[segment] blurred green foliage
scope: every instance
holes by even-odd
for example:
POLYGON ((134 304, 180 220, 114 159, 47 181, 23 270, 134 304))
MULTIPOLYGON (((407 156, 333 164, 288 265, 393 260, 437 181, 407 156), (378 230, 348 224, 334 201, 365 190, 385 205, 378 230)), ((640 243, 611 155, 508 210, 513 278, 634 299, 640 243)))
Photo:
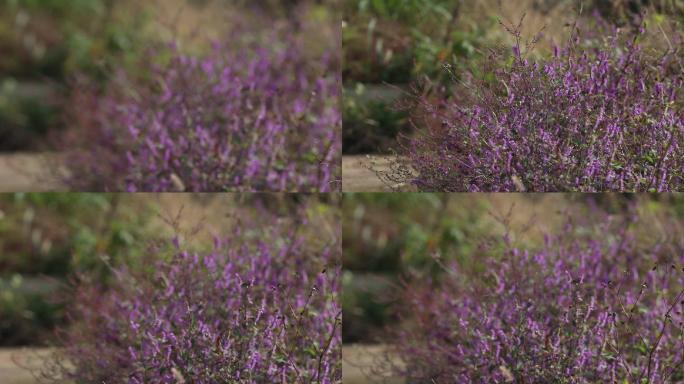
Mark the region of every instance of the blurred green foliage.
MULTIPOLYGON (((2 143, 0 150, 15 150, 25 148, 38 137, 43 137, 56 122, 57 106, 35 94, 31 95, 22 95, 17 91, 18 83, 12 77, 0 82, 0 143, 2 143)), ((41 87, 39 93, 45 89, 41 87)))
MULTIPOLYGON (((346 153, 376 153, 391 147, 394 143, 394 139, 401 131, 401 127, 408 124, 408 117, 406 111, 392 105, 393 99, 375 99, 367 97, 366 88, 362 83, 357 83, 354 89, 343 89, 343 148, 346 153)), ((390 88, 385 91, 392 91, 390 88)))
POLYGON ((128 67, 138 56, 142 49, 149 15, 144 8, 128 0, 5 0, 0 6, 0 49, 3 53, 0 61, 0 150, 17 150, 36 149, 46 146, 45 135, 50 129, 59 128, 59 101, 67 96, 72 75, 85 76, 102 85, 116 70, 128 67))
MULTIPOLYGON (((452 79, 453 74, 458 74, 465 70, 473 72, 478 70, 479 48, 485 46, 489 39, 486 34, 497 25, 493 17, 483 24, 462 16, 462 0, 346 0, 343 4, 343 23, 342 36, 344 56, 343 76, 345 87, 358 89, 359 85, 366 88, 372 85, 390 84, 405 87, 427 78, 438 84, 444 84, 452 79)), ((370 95, 346 92, 344 105, 345 127, 344 153, 388 152, 398 132, 408 133, 412 130, 407 119, 402 116, 384 98, 368 102, 370 95), (358 100, 364 101, 369 105, 359 105, 358 100)))
POLYGON ((344 10, 343 44, 346 61, 343 73, 346 79, 368 83, 377 83, 406 84, 420 76, 426 76, 438 81, 444 81, 450 79, 443 66, 477 68, 467 62, 477 58, 477 49, 487 44, 487 32, 497 25, 493 16, 485 24, 466 19, 461 13, 462 0, 346 0, 344 10))
POLYGON ((467 256, 472 252, 474 244, 472 239, 482 234, 483 228, 482 216, 488 212, 485 201, 472 199, 462 195, 452 197, 448 194, 428 194, 416 193, 394 194, 350 193, 343 196, 343 236, 346 241, 344 249, 345 268, 352 271, 395 272, 407 272, 435 266, 432 261, 434 256, 453 257, 467 256), (467 200, 468 209, 458 209, 467 200))
POLYGON ((395 194, 348 193, 343 196, 342 204, 343 260, 345 269, 342 300, 345 321, 343 333, 345 341, 371 340, 383 327, 393 320, 391 307, 397 298, 392 296, 400 282, 399 278, 415 274, 439 276, 443 270, 435 260, 458 260, 464 264, 468 263, 476 247, 483 241, 493 235, 493 230, 484 218, 488 208, 486 201, 463 195, 409 193, 395 194))
POLYGON ((136 258, 141 250, 134 248, 136 238, 140 238, 148 215, 144 211, 151 212, 149 207, 133 207, 119 203, 121 196, 117 194, 61 193, 0 194, 0 210, 2 214, 0 221, 0 248, 2 252, 0 259, 0 273, 10 270, 16 273, 62 276, 72 271, 91 270, 101 267, 103 275, 107 273, 99 257, 106 257, 111 260, 127 257, 136 258))
POLYGON ((111 277, 108 265, 116 265, 124 262, 134 268, 142 267, 141 255, 147 242, 141 240, 149 230, 146 224, 153 211, 152 207, 145 204, 120 204, 121 195, 111 194, 70 194, 47 193, 43 194, 0 194, 0 346, 44 342, 46 336, 54 326, 63 320, 64 301, 68 298, 68 279, 76 273, 85 273, 105 284, 111 277))
POLYGON ((50 299, 51 291, 56 287, 48 282, 39 282, 33 281, 27 284, 20 273, 4 278, 0 276, 0 347, 5 346, 20 345, 28 343, 40 343, 49 331, 56 325, 61 323, 63 315, 61 304, 50 299))
POLYGON ((91 75, 104 78, 109 70, 135 58, 144 35, 143 29, 149 20, 149 13, 142 8, 133 6, 131 1, 99 0, 8 0, 5 6, 0 6, 0 16, 4 26, 0 31, 0 44, 12 50, 3 59, 0 72, 4 76, 39 79, 45 77, 55 80, 64 80, 65 76, 76 71, 84 71, 91 75))
POLYGON ((684 0, 616 0, 610 1, 598 0, 588 1, 587 7, 597 10, 603 17, 614 21, 618 23, 628 23, 633 20, 634 16, 647 11, 651 14, 656 14, 667 15, 673 18, 673 21, 684 22, 684 0))

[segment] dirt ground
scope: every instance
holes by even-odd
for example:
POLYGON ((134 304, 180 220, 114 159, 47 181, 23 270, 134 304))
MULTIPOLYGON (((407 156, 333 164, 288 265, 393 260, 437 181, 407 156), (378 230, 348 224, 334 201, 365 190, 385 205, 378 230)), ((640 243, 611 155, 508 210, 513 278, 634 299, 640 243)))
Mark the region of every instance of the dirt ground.
MULTIPOLYGON (((395 378, 387 377, 369 377, 367 373, 375 360, 383 350, 383 346, 370 346, 353 345, 343 347, 343 384, 373 384, 377 383, 390 384, 403 384, 403 381, 395 378)), ((50 352, 48 349, 35 349, 24 348, 20 349, 0 349, 0 376, 2 384, 34 384, 38 383, 29 370, 21 367, 35 368, 39 367, 40 357, 50 352)))
POLYGON ((342 163, 343 192, 386 192, 391 191, 391 187, 387 185, 368 167, 373 165, 373 168, 381 171, 385 171, 389 169, 389 165, 390 157, 386 156, 347 155, 349 156, 343 156, 342 163))
POLYGON ((19 349, 0 349, 0 381, 4 384, 34 384, 38 382, 29 370, 31 368, 36 368, 40 366, 40 358, 49 353, 49 349, 36 349, 23 348, 19 349))
POLYGON ((55 154, 19 153, 14 153, 10 154, 0 154, 0 192, 36 192, 59 191, 64 191, 67 189, 57 181, 53 174, 46 171, 46 165, 54 161, 55 154))
MULTIPOLYGON (((0 154, 0 192, 33 192, 66 191, 65 187, 58 182, 52 179, 51 175, 45 171, 45 166, 54 155, 33 153, 17 153, 15 154, 0 154)), ((372 160, 366 156, 343 156, 343 192, 385 192, 391 190, 368 167, 372 160)), ((387 170, 387 158, 376 157, 375 160, 378 164, 380 170, 387 170)))
POLYGON ((373 345, 364 345, 354 344, 343 347, 343 384, 405 384, 403 380, 388 375, 380 376, 368 374, 382 354, 384 349, 383 346, 373 345))

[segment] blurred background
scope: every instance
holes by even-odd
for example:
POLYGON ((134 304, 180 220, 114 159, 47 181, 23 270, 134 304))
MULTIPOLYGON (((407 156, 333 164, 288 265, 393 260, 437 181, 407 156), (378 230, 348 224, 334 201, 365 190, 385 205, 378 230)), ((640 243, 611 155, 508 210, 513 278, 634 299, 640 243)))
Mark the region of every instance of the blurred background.
MULTIPOLYGON (((581 7, 583 17, 593 17, 595 12, 617 24, 627 24, 639 13, 648 11, 653 25, 665 22, 684 24, 684 0, 344 0, 342 9, 343 79, 343 143, 346 189, 350 191, 381 191, 383 186, 372 172, 362 171, 370 163, 364 155, 376 155, 380 159, 400 149, 396 137, 411 134, 412 130, 406 96, 418 93, 425 94, 448 93, 448 85, 468 73, 477 78, 485 75, 482 66, 490 48, 510 49, 512 38, 499 23, 516 24, 524 13, 526 18, 522 26, 522 38, 531 39, 544 27, 543 37, 535 53, 542 55, 547 54, 552 43, 559 44, 565 40, 569 31, 567 25, 577 19, 581 7)), ((379 161, 375 168, 383 169, 383 162, 379 161)))
MULTIPOLYGON (((40 160, 45 158, 49 161, 73 113, 88 114, 87 107, 80 110, 72 105, 77 83, 102 88, 120 71, 132 71, 146 49, 161 42, 177 41, 193 47, 207 45, 210 39, 225 38, 231 28, 240 23, 256 33, 274 30, 274 24, 291 24, 308 39, 308 47, 313 53, 339 46, 339 21, 336 15, 336 1, 309 0, 4 0, 0 4, 0 139, 0 191, 52 190, 59 189, 60 185, 41 184, 38 179, 44 164, 40 160)), ((255 36, 238 36, 247 40, 255 36)))
POLYGON ((228 229, 237 223, 252 220, 265 226, 275 220, 288 220, 303 214, 312 225, 301 227, 301 235, 311 238, 314 243, 331 241, 330 232, 340 239, 339 197, 334 195, 244 194, 144 194, 18 193, 0 195, 0 376, 3 383, 33 383, 30 372, 22 370, 14 363, 25 364, 39 347, 49 347, 56 338, 55 327, 69 323, 64 312, 71 302, 74 285, 82 278, 106 283, 112 280, 111 267, 124 265, 130 268, 145 268, 155 264, 150 255, 160 252, 147 252, 150 248, 171 247, 170 239, 176 235, 189 246, 205 248, 212 247, 214 235, 229 234, 228 229), (24 352, 19 348, 32 348, 24 352))
MULTIPOLYGON (((641 221, 633 230, 645 241, 662 238, 667 229, 676 231, 684 229, 684 195, 559 194, 443 194, 421 193, 348 193, 343 196, 342 206, 343 256, 343 327, 345 383, 356 384, 378 381, 378 376, 368 376, 383 352, 383 345, 392 329, 401 326, 398 315, 401 311, 401 288, 417 279, 439 279, 444 273, 443 264, 452 260, 458 262, 460 268, 475 276, 482 272, 482 263, 477 261, 498 255, 497 250, 502 249, 504 234, 515 245, 533 249, 543 244, 545 234, 554 234, 572 218, 587 224, 603 222, 607 217, 617 219, 636 213, 641 221)), ((410 321, 410 315, 403 320, 410 321)))

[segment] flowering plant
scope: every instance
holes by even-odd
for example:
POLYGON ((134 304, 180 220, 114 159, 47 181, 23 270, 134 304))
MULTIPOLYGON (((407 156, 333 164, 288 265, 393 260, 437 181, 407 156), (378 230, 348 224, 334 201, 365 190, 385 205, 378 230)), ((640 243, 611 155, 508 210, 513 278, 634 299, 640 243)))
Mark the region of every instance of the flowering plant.
POLYGON ((292 36, 271 43, 273 49, 257 42, 238 47, 216 43, 208 54, 182 53, 176 46, 159 50, 140 66, 137 81, 123 75, 116 90, 90 100, 88 93, 79 95, 79 109, 89 104, 96 113, 77 113, 76 129, 67 141, 69 153, 66 164, 70 174, 66 182, 74 189, 125 191, 332 191, 340 188, 341 119, 338 105, 339 81, 334 54, 326 54, 313 58, 302 53, 302 43, 292 36), (155 57, 171 57, 166 62, 155 57))
POLYGON ((435 383, 470 382, 563 383, 628 382, 641 383, 667 383, 684 381, 684 249, 679 242, 645 246, 626 229, 634 223, 605 223, 596 228, 568 225, 558 236, 547 236, 541 250, 513 246, 508 242, 500 254, 482 261, 484 274, 477 278, 463 266, 452 264, 447 267, 449 274, 441 281, 429 281, 406 288, 407 313, 411 313, 409 326, 402 328, 391 351, 404 363, 395 368, 403 377, 435 383))
MULTIPOLYGON (((71 316, 73 324, 63 332, 63 347, 44 369, 41 376, 53 380, 57 377, 77 382, 190 383, 341 383, 341 310, 338 304, 339 250, 336 245, 316 247, 292 230, 273 227, 261 230, 239 225, 228 238, 215 240, 210 251, 191 250, 174 239, 170 257, 163 257, 152 271, 136 271, 124 268, 116 268, 117 282, 107 290, 87 281, 80 286, 71 316)), ((158 247, 155 252, 164 254, 165 247, 158 247)))
POLYGON ((644 30, 625 32, 597 20, 598 30, 609 33, 582 34, 573 28, 572 36, 563 47, 555 47, 551 57, 535 60, 528 54, 539 38, 523 43, 520 33, 522 22, 516 26, 504 25, 516 40, 511 55, 492 54, 483 80, 463 79, 456 84, 452 97, 433 100, 428 96, 417 96, 414 118, 419 132, 403 141, 403 154, 384 177, 393 183, 408 182, 425 191, 528 191, 533 192, 568 191, 596 192, 601 191, 680 191, 684 182, 684 87, 684 62, 678 48, 682 43, 681 38, 667 38, 667 50, 658 50, 644 43, 644 30))

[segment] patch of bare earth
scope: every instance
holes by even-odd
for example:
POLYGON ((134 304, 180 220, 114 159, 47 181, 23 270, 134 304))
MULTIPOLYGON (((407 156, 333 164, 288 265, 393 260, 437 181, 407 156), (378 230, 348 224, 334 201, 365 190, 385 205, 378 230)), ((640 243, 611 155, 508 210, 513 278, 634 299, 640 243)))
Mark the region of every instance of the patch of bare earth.
POLYGON ((379 366, 383 361, 383 355, 385 351, 385 347, 381 345, 369 345, 351 344, 353 345, 343 346, 343 384, 381 384, 404 384, 405 381, 388 373, 378 373, 378 371, 383 371, 379 366))
POLYGON ((0 154, 0 192, 36 192, 59 191, 64 191, 67 189, 58 180, 58 176, 48 169, 48 165, 57 162, 56 155, 52 154, 32 153, 12 153, 10 154, 0 154))
POLYGON ((409 188, 402 184, 390 183, 385 182, 379 177, 378 172, 382 173, 390 170, 390 166, 393 156, 348 155, 343 157, 342 162, 343 192, 387 192, 396 189, 404 190, 409 188))
POLYGON ((0 349, 0 381, 4 384, 36 384, 39 382, 34 376, 30 370, 37 369, 41 367, 42 359, 50 353, 50 349, 40 348, 18 348, 16 349, 0 349))

